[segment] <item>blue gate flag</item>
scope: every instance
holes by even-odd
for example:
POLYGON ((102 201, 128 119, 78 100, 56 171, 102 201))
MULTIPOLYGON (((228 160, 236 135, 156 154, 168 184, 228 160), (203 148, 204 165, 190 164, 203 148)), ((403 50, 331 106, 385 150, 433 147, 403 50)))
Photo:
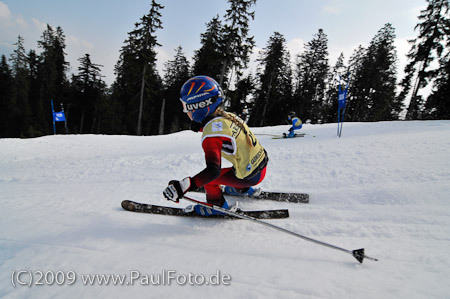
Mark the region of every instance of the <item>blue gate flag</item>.
POLYGON ((347 94, 349 83, 349 77, 350 73, 348 71, 347 76, 347 85, 344 90, 341 87, 341 78, 339 78, 338 102, 338 126, 337 134, 340 138, 341 137, 342 131, 343 122, 344 122, 346 103, 347 94), (341 120, 341 115, 342 114, 342 118, 341 120), (342 113, 341 113, 341 109, 342 109, 342 113))
MULTIPOLYGON (((346 102, 347 93, 347 89, 345 89, 343 90, 339 90, 338 97, 338 102, 339 108, 345 108, 346 102)), ((338 88, 340 89, 340 87, 338 88)))
POLYGON ((59 122, 67 120, 65 119, 65 115, 64 112, 60 111, 62 112, 53 112, 53 117, 55 122, 59 122))
POLYGON ((64 110, 62 104, 61 105, 61 109, 63 109, 59 112, 56 112, 54 111, 53 100, 51 100, 51 104, 53 120, 53 127, 54 135, 56 135, 56 127, 55 122, 65 122, 66 133, 68 133, 67 125, 64 110))

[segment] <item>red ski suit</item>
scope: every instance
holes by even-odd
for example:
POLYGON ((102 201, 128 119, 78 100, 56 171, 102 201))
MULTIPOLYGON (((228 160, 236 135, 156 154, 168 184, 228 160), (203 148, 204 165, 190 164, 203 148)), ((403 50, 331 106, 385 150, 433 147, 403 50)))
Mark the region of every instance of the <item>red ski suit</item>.
POLYGON ((223 137, 211 137, 203 139, 202 147, 204 151, 206 163, 207 167, 202 171, 193 177, 192 180, 193 184, 197 187, 204 186, 207 196, 207 200, 209 203, 222 205, 224 201, 220 185, 224 185, 234 187, 238 189, 247 188, 259 184, 264 179, 266 172, 266 166, 257 174, 250 178, 238 179, 235 175, 232 167, 225 168, 221 169, 221 152, 224 141, 229 143, 230 139, 222 136, 223 137))

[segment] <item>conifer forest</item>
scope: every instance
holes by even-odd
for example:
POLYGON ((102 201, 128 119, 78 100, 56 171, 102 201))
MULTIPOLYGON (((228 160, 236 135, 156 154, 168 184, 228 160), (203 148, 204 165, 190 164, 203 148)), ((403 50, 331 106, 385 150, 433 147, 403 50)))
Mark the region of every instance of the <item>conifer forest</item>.
POLYGON ((345 122, 366 122, 404 120, 450 119, 450 0, 425 0, 427 7, 418 14, 415 30, 416 37, 408 42, 410 46, 403 78, 399 78, 397 66, 398 55, 394 42, 396 35, 393 25, 388 23, 378 30, 366 47, 359 46, 349 58, 341 54, 334 65, 329 65, 328 40, 327 34, 321 27, 310 37, 304 37, 308 42, 293 64, 282 32, 274 32, 258 54, 258 66, 254 72, 246 72, 255 43, 250 31, 254 17, 258 13, 255 0, 228 0, 229 7, 223 16, 218 15, 205 24, 204 33, 199 32, 200 46, 188 60, 183 51, 183 44, 175 49, 173 58, 164 63, 164 73, 159 73, 156 67, 159 29, 164 28, 161 19, 165 7, 152 0, 146 13, 132 24, 121 49, 119 58, 115 65, 115 80, 109 87, 102 79, 102 65, 96 64, 88 53, 78 59, 80 66, 70 75, 65 52, 66 42, 63 28, 48 24, 37 43, 37 49, 25 49, 23 37, 19 36, 9 57, 2 55, 0 65, 0 138, 26 138, 53 134, 51 99, 56 111, 64 110, 66 123, 57 123, 58 133, 79 134, 158 135, 189 129, 190 121, 182 111, 179 99, 179 91, 184 82, 192 76, 207 75, 216 79, 223 89, 225 110, 238 114, 254 127, 286 124, 286 115, 293 110, 304 122, 319 123, 337 122, 339 84, 348 87, 345 122), (431 92, 424 96, 421 90, 431 84, 431 92))

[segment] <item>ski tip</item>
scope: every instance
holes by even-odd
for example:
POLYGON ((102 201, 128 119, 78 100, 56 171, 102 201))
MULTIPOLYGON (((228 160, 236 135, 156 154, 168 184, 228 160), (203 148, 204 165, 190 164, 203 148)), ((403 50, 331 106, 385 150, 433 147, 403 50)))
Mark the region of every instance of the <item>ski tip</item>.
POLYGON ((362 249, 353 250, 352 253, 352 254, 361 264, 363 261, 365 256, 364 253, 364 248, 360 248, 362 249))
POLYGON ((121 203, 122 208, 125 210, 131 211, 135 210, 132 208, 134 208, 132 203, 134 202, 127 200, 123 200, 121 203))

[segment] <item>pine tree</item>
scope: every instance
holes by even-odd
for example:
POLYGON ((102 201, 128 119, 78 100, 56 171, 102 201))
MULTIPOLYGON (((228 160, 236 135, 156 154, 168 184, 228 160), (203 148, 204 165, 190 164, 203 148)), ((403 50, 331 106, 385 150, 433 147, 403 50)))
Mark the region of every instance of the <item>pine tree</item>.
POLYGON ((9 112, 12 114, 13 122, 13 137, 28 137, 27 131, 30 129, 31 119, 31 112, 29 102, 29 92, 28 69, 28 64, 26 52, 24 46, 24 39, 19 35, 17 43, 14 44, 16 48, 11 56, 12 66, 12 72, 14 77, 13 92, 13 104, 10 108, 9 112))
POLYGON ((67 83, 66 74, 69 64, 65 60, 66 53, 64 52, 65 46, 65 36, 62 29, 57 26, 56 31, 49 25, 47 25, 47 29, 43 33, 42 40, 38 41, 38 46, 43 49, 43 50, 40 56, 41 60, 41 63, 39 71, 39 75, 44 92, 45 101, 49 102, 52 98, 54 99, 62 96, 64 87, 67 83))
POLYGON ((435 88, 431 95, 428 98, 425 104, 424 111, 424 119, 450 119, 450 53, 441 61, 441 66, 439 70, 437 78, 435 82, 435 88))
POLYGON ((357 67, 354 79, 351 86, 351 105, 352 121, 370 121, 393 120, 397 119, 402 107, 400 101, 395 97, 396 77, 396 64, 397 58, 394 43, 395 35, 393 26, 389 23, 380 29, 369 45, 357 67))
POLYGON ((230 6, 225 15, 226 24, 225 24, 223 32, 225 55, 223 61, 219 80, 219 84, 223 89, 223 84, 226 80, 229 69, 234 68, 237 72, 239 78, 240 74, 240 71, 248 65, 250 54, 254 46, 254 42, 253 37, 248 36, 249 30, 249 20, 254 18, 255 12, 250 10, 252 6, 256 4, 256 0, 228 0, 230 6))
POLYGON ((113 99, 115 103, 115 113, 123 112, 115 121, 115 128, 119 133, 143 135, 144 134, 156 134, 158 131, 160 110, 162 102, 159 94, 162 87, 162 81, 157 72, 156 65, 156 54, 155 47, 159 45, 155 33, 158 29, 162 28, 161 15, 158 10, 165 8, 152 0, 151 8, 148 14, 143 16, 139 22, 135 24, 135 29, 128 33, 128 38, 125 42, 125 46, 122 47, 120 57, 115 69, 116 73, 116 80, 113 86, 113 99))
POLYGON ((164 98, 165 102, 164 117, 164 132, 170 133, 189 128, 190 121, 186 115, 184 114, 180 100, 180 91, 182 86, 191 76, 189 63, 183 52, 182 47, 180 46, 175 50, 176 52, 174 59, 165 63, 164 88, 165 86, 164 98))
POLYGON ((407 99, 410 92, 410 102, 407 110, 406 119, 419 119, 421 116, 421 111, 423 104, 423 100, 418 94, 419 90, 428 85, 429 81, 435 78, 436 74, 435 70, 429 69, 431 64, 436 58, 440 58, 445 49, 441 42, 450 35, 449 27, 449 18, 450 2, 447 0, 427 0, 428 4, 427 8, 421 11, 419 18, 420 22, 416 25, 415 29, 419 29, 419 34, 417 38, 410 41, 412 45, 411 49, 407 56, 410 60, 405 69, 405 77, 402 82, 402 90, 399 96, 399 100, 403 101, 407 99), (411 81, 416 78, 412 87, 411 81))
POLYGON ((12 63, 12 67, 14 75, 17 75, 16 71, 17 72, 21 70, 26 70, 27 66, 28 66, 27 62, 27 58, 26 51, 24 45, 24 39, 23 37, 19 35, 18 37, 18 41, 14 44, 16 47, 13 52, 10 59, 12 63))
POLYGON ((367 84, 364 72, 363 71, 363 66, 367 51, 368 50, 359 45, 357 49, 356 48, 349 60, 349 65, 348 72, 350 73, 348 95, 347 93, 346 113, 345 117, 347 121, 355 121, 362 120, 364 100, 364 96, 365 88, 367 84))
POLYGON ((227 94, 227 98, 230 106, 226 109, 234 113, 239 116, 245 121, 247 120, 248 116, 249 106, 249 102, 251 97, 254 92, 256 87, 255 80, 251 73, 245 77, 240 79, 237 81, 235 90, 229 90, 227 94))
POLYGON ((335 65, 331 71, 327 76, 326 83, 327 81, 327 89, 325 94, 325 98, 322 107, 322 117, 321 121, 325 123, 334 122, 336 121, 336 113, 338 109, 338 96, 339 84, 341 84, 341 88, 344 89, 346 88, 347 80, 347 76, 346 74, 348 71, 344 63, 344 55, 345 54, 341 53, 337 60, 335 65))
POLYGON ((368 95, 370 109, 368 113, 368 121, 393 120, 397 120, 402 107, 395 95, 397 76, 396 64, 397 62, 397 56, 394 43, 395 37, 395 30, 389 22, 379 31, 372 41, 368 49, 367 58, 368 70, 369 74, 371 88, 368 95))
POLYGON ((14 79, 10 67, 7 62, 6 56, 2 54, 0 64, 0 138, 14 137, 12 131, 14 119, 10 112, 14 104, 13 100, 13 91, 12 91, 14 79))
POLYGON ((41 100, 41 89, 39 75, 40 62, 40 58, 34 50, 30 50, 28 54, 29 86, 29 98, 30 108, 32 112, 31 120, 32 126, 29 131, 29 136, 32 137, 42 136, 44 134, 46 125, 48 124, 48 119, 52 117, 48 114, 49 109, 48 102, 45 103, 45 109, 43 105, 44 104, 41 100))
POLYGON ((424 111, 424 118, 429 119, 450 119, 450 47, 450 14, 449 2, 447 2, 445 8, 444 20, 442 29, 443 37, 442 43, 446 42, 446 46, 439 61, 439 68, 436 72, 436 79, 434 83, 434 89, 432 93, 428 98, 425 104, 424 111))
POLYGON ((297 103, 295 111, 305 119, 310 119, 313 123, 322 118, 321 114, 326 84, 326 77, 328 73, 328 40, 327 36, 322 29, 319 29, 318 33, 314 35, 312 40, 305 45, 305 52, 299 55, 299 61, 297 65, 297 86, 294 97, 297 103))
MULTIPOLYGON (((38 41, 38 45, 42 50, 38 71, 39 84, 40 88, 40 97, 37 99, 33 99, 41 102, 37 105, 44 107, 49 107, 52 99, 61 102, 66 98, 65 93, 68 88, 68 82, 66 76, 66 72, 69 66, 69 63, 65 61, 65 36, 62 29, 58 26, 55 31, 50 25, 47 25, 47 29, 44 31, 40 41, 38 41)), ((52 121, 51 115, 44 114, 42 117, 48 121, 41 124, 40 130, 44 133, 50 133, 51 119, 52 121)), ((49 111, 45 108, 44 108, 44 111, 49 111)))
MULTIPOLYGON (((77 133, 94 133, 99 131, 94 128, 99 128, 101 113, 104 112, 100 108, 102 100, 104 100, 105 84, 101 77, 100 69, 102 66, 92 62, 89 54, 85 54, 84 56, 78 59, 80 65, 78 68, 78 74, 72 77, 73 95, 72 103, 71 104, 75 106, 70 110, 71 124, 79 124, 78 131, 77 133)), ((67 111, 67 118, 69 118, 69 111, 67 111)))
POLYGON ((286 48, 286 40, 282 34, 275 32, 269 39, 267 46, 260 53, 259 66, 257 75, 258 77, 258 87, 255 93, 255 97, 251 107, 251 116, 249 122, 252 126, 275 125, 283 123, 288 112, 292 104, 292 73, 290 65, 290 55, 286 48))
POLYGON ((207 75, 217 80, 220 76, 222 63, 224 59, 224 54, 225 50, 223 46, 223 39, 222 24, 217 15, 207 25, 206 33, 201 34, 201 47, 199 50, 195 51, 193 69, 193 75, 207 75))

